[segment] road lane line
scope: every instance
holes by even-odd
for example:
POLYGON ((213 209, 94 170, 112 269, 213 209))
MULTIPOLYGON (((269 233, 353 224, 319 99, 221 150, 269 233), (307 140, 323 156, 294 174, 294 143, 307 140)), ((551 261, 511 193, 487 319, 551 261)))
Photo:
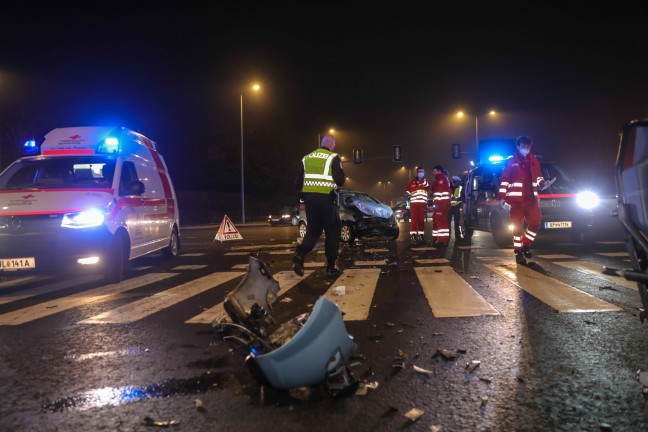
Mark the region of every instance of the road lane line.
POLYGON ((437 318, 466 317, 489 315, 499 315, 498 311, 491 305, 449 266, 437 266, 433 267, 415 267, 414 269, 427 299, 433 314, 437 318))
MULTIPOLYGON (((278 297, 293 287, 314 272, 313 270, 306 270, 303 276, 298 276, 292 271, 280 271, 273 275, 274 279, 279 283, 279 287, 278 297)), ((211 308, 206 310, 200 314, 191 318, 184 323, 188 324, 210 324, 220 317, 222 315, 226 313, 223 306, 223 302, 221 302, 211 308)))
POLYGON ((125 305, 78 322, 78 324, 103 324, 110 323, 117 324, 134 322, 174 305, 191 297, 246 274, 242 272, 217 272, 191 281, 175 287, 125 305))
POLYGON ((354 265, 358 266, 362 266, 381 265, 387 265, 388 262, 386 258, 382 260, 378 260, 368 261, 369 260, 363 261, 356 261, 355 260, 354 265))
POLYGON ((638 291, 638 287, 636 282, 630 281, 623 277, 604 274, 602 273, 603 265, 586 261, 563 261, 561 262, 553 262, 555 264, 578 271, 582 273, 593 275, 601 279, 638 291))
POLYGON ((575 313, 588 312, 619 311, 623 309, 561 282, 553 278, 544 275, 524 266, 509 262, 502 262, 497 264, 484 264, 493 271, 503 276, 523 290, 532 295, 558 312, 571 312, 575 313))
POLYGON ((537 257, 545 259, 576 259, 576 257, 574 256, 563 254, 546 254, 541 255, 537 255, 537 257))
POLYGON ((92 303, 109 300, 114 295, 178 275, 178 273, 155 273, 140 276, 120 282, 120 283, 107 285, 72 295, 56 299, 14 311, 0 315, 0 325, 17 325, 25 323, 51 315, 70 309, 92 303))
POLYGON ((627 257, 629 256, 627 252, 617 252, 603 253, 601 252, 596 254, 608 257, 627 257))
POLYGON ((380 273, 382 269, 376 268, 366 268, 364 269, 345 269, 341 276, 336 279, 324 295, 328 299, 336 303, 343 314, 343 320, 348 321, 367 320, 369 311, 380 273), (335 294, 335 287, 345 286, 345 294, 340 296, 335 294))
POLYGON ((62 281, 51 284, 40 285, 20 292, 20 295, 0 296, 0 305, 9 303, 31 297, 39 295, 58 291, 88 283, 90 283, 98 280, 102 277, 99 275, 86 275, 76 278, 62 281))
POLYGON ((415 259, 415 262, 419 264, 448 264, 450 261, 444 258, 438 258, 436 259, 415 259))

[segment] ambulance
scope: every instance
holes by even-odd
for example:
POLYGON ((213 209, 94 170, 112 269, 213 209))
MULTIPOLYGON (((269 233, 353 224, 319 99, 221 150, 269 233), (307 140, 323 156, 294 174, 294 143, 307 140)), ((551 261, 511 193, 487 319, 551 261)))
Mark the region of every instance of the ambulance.
POLYGON ((166 164, 154 141, 139 133, 123 127, 84 127, 57 128, 48 133, 40 147, 40 154, 25 156, 15 161, 0 174, 0 276, 35 273, 52 273, 59 274, 72 270, 99 272, 106 283, 116 283, 122 280, 133 259, 157 252, 167 257, 177 256, 180 246, 180 223, 176 196, 166 164))

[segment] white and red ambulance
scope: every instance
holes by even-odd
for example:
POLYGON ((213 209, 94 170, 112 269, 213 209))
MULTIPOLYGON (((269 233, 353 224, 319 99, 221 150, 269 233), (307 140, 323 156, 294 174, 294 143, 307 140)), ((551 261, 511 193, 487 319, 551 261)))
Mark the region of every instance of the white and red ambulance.
POLYGON ((75 268, 101 272, 106 282, 113 283, 121 281, 125 270, 132 259, 158 251, 169 257, 177 256, 180 245, 180 223, 176 196, 166 164, 155 143, 144 135, 123 127, 59 127, 48 133, 40 148, 40 155, 21 157, 0 174, 0 276, 20 272, 59 272, 75 268))

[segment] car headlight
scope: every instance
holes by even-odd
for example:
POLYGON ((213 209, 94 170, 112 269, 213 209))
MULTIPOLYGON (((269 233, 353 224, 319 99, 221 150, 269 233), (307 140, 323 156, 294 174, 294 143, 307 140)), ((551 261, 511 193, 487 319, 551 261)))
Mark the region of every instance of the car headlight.
POLYGON ((61 224, 61 227, 72 228, 86 228, 100 226, 104 221, 105 215, 101 210, 94 209, 84 211, 64 214, 61 224))
POLYGON ((283 213, 282 218, 290 218, 290 214, 284 214, 283 213))
POLYGON ((578 205, 583 208, 588 210, 598 206, 600 200, 597 195, 593 192, 589 191, 578 193, 576 199, 578 205))

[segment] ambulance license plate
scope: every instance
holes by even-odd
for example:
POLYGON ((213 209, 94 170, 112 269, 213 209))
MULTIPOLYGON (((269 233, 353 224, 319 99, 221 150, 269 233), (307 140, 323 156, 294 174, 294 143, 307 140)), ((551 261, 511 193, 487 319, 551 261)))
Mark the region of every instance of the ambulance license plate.
POLYGON ((35 269, 35 257, 24 257, 24 258, 20 258, 0 259, 0 270, 10 271, 13 270, 35 269))
POLYGON ((550 229, 571 228, 572 226, 572 222, 570 221, 556 221, 554 222, 545 222, 544 225, 545 228, 550 229))

